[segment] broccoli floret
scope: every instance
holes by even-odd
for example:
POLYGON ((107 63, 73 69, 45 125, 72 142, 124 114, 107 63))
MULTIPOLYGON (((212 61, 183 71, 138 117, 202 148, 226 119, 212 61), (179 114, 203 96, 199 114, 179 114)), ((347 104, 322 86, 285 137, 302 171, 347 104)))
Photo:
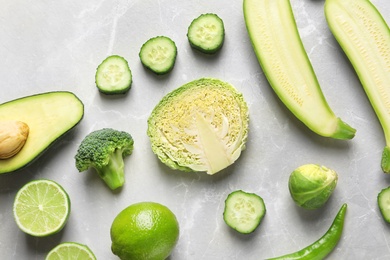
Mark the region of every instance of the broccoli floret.
POLYGON ((123 186, 125 178, 124 177, 124 162, 123 158, 131 154, 133 150, 133 146, 134 142, 132 137, 129 133, 109 128, 104 128, 100 130, 94 131, 87 135, 81 143, 78 149, 75 157, 76 163, 76 167, 80 172, 85 171, 91 167, 96 169, 96 170, 99 175, 112 190, 116 189, 123 186))

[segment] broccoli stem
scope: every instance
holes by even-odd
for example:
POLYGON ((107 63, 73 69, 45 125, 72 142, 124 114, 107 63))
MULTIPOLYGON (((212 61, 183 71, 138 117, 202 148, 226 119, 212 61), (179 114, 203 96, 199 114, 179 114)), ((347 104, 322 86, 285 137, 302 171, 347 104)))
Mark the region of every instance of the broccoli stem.
POLYGON ((104 166, 96 169, 99 175, 112 190, 114 190, 122 186, 123 186, 125 180, 124 175, 124 167, 123 154, 121 149, 116 149, 111 155, 107 165, 104 166))

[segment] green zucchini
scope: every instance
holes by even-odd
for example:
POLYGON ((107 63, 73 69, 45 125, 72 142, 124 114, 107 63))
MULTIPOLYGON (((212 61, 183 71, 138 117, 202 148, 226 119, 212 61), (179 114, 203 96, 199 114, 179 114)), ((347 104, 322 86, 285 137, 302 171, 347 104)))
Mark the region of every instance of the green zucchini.
POLYGON ((308 57, 299 34, 289 0, 244 0, 243 8, 246 27, 256 55, 263 70, 271 86, 281 100, 294 115, 300 120, 310 129, 321 136, 330 137, 337 139, 350 139, 354 137, 356 130, 344 122, 334 114, 327 102, 322 92, 317 78, 308 57))
POLYGON ((30 164, 42 154, 57 140, 77 125, 83 117, 84 113, 84 105, 77 96, 70 92, 64 91, 52 92, 42 93, 17 99, 0 104, 0 122, 16 120, 26 123, 29 128, 29 133, 26 142, 21 150, 17 154, 10 158, 0 160, 0 174, 5 173, 12 172, 22 168, 30 164))
POLYGON ((386 143, 382 156, 382 161, 381 165, 384 172, 390 173, 390 90, 389 86, 390 82, 390 30, 384 19, 374 5, 369 0, 326 0, 325 5, 325 15, 330 29, 354 68, 383 129, 386 143))

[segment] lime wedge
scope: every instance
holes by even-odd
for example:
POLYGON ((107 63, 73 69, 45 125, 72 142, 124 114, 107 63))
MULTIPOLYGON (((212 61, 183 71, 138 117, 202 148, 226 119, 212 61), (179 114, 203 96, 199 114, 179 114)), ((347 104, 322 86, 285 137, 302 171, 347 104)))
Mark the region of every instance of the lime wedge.
POLYGON ((70 202, 69 197, 65 190, 56 182, 49 180, 35 180, 26 184, 17 192, 13 206, 14 218, 19 228, 24 232, 33 236, 42 237, 50 235, 59 232, 66 224, 70 211, 70 202))
POLYGON ((95 256, 88 246, 74 242, 65 242, 58 245, 49 252, 45 260, 61 260, 65 259, 82 260, 96 260, 95 256))

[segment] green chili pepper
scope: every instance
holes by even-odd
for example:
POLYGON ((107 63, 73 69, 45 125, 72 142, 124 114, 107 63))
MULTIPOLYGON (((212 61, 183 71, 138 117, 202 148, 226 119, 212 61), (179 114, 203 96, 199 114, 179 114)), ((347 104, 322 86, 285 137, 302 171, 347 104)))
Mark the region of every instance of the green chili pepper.
POLYGON ((346 212, 347 204, 344 203, 337 214, 332 224, 326 233, 320 238, 312 244, 296 252, 289 254, 273 258, 267 259, 270 260, 318 260, 323 259, 334 249, 341 237, 342 232, 344 224, 345 214, 346 212))

